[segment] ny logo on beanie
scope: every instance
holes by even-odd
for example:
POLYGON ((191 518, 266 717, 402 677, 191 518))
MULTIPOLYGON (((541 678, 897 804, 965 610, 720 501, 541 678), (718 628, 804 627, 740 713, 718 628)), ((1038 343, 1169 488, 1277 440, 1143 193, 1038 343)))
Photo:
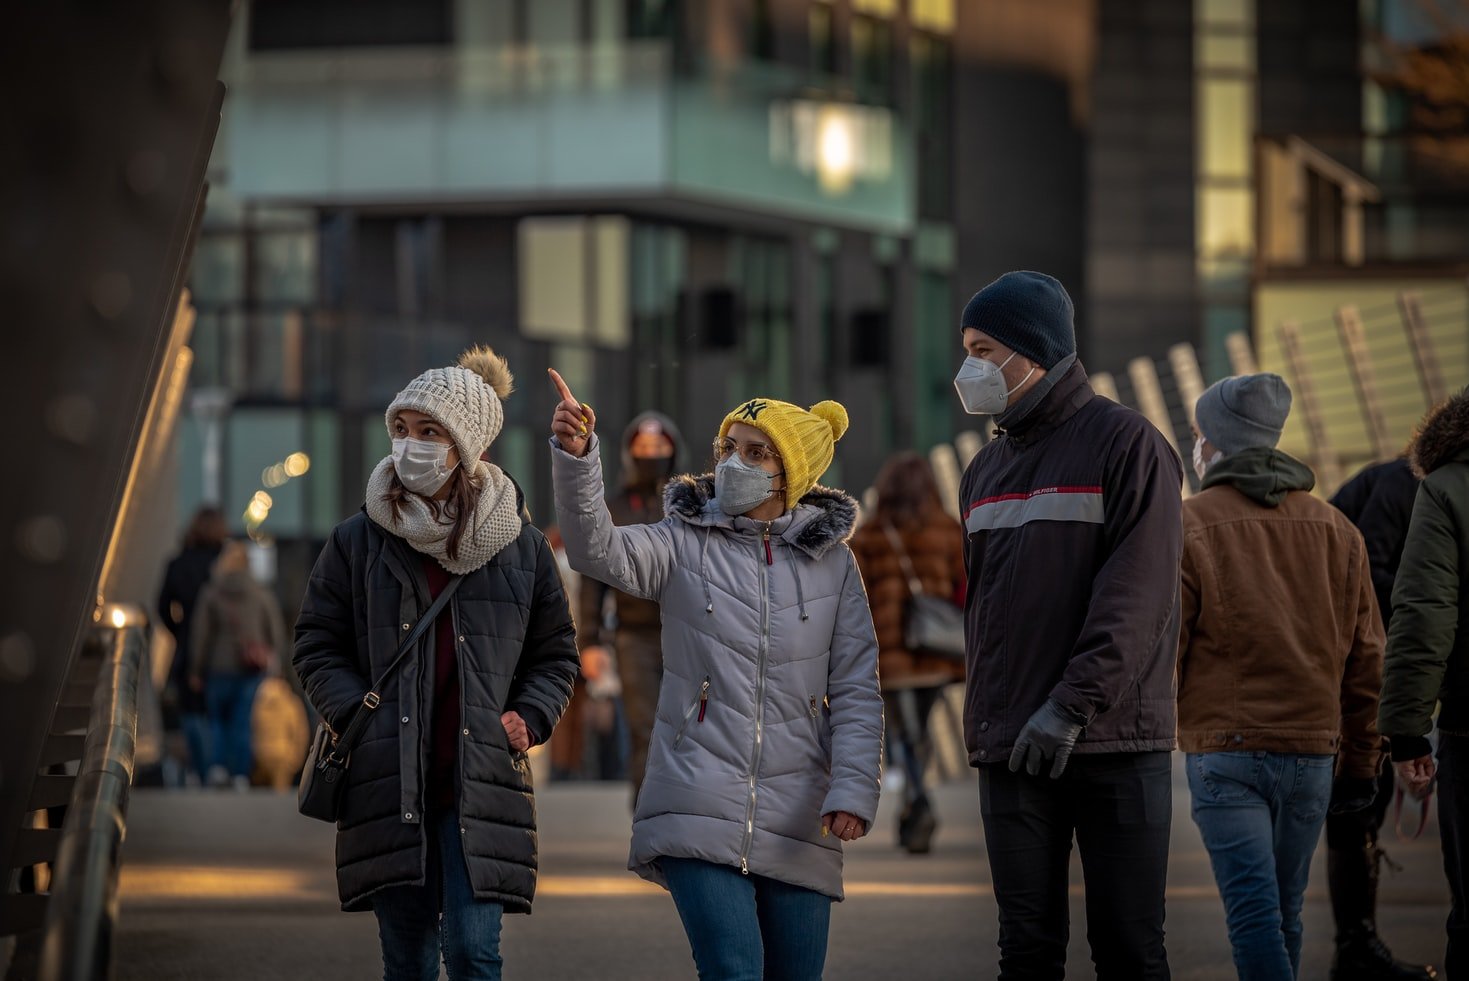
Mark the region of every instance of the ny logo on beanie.
POLYGON ((765 410, 768 406, 767 402, 756 399, 752 399, 751 401, 742 406, 738 413, 739 418, 748 419, 754 421, 758 419, 759 414, 765 410))

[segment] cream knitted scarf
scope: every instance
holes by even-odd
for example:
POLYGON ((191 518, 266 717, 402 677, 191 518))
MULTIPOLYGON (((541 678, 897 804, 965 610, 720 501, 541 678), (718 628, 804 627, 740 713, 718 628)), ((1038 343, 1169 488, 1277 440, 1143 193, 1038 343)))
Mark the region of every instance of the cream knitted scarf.
POLYGON ((396 516, 385 497, 391 485, 393 461, 390 455, 377 465, 367 486, 366 509, 369 517, 383 529, 402 538, 416 551, 434 558, 451 574, 462 575, 479 569, 519 536, 522 526, 516 487, 501 469, 484 461, 477 461, 476 474, 484 479, 472 526, 460 540, 457 560, 447 556, 447 544, 453 520, 437 519, 424 498, 410 493, 403 498, 400 514, 396 516))

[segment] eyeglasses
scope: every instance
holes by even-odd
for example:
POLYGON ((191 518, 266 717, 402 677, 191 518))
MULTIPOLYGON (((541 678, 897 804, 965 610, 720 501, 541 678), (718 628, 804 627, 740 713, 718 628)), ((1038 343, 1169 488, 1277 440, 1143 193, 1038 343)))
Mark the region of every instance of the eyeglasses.
POLYGON ((737 452, 743 462, 750 466, 763 467, 767 462, 774 461, 779 465, 780 455, 765 443, 755 443, 737 444, 732 438, 716 439, 713 444, 713 452, 716 462, 724 462, 737 452))

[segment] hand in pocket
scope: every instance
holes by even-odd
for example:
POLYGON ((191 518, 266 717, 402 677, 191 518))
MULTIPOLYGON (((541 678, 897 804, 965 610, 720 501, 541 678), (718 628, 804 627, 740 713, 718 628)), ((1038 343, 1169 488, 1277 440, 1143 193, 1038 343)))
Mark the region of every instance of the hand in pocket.
POLYGON ((531 736, 527 725, 523 719, 517 712, 507 711, 501 715, 501 721, 506 733, 511 750, 515 752, 527 752, 531 746, 531 736))

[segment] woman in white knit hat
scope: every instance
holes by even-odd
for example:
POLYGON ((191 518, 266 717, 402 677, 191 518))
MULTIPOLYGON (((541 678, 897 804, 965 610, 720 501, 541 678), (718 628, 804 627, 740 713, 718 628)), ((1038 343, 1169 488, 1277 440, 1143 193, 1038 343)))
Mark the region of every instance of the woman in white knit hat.
POLYGON ((552 551, 540 531, 528 524, 521 491, 501 469, 482 458, 501 429, 513 379, 502 357, 478 347, 449 367, 425 371, 396 396, 385 415, 393 449, 369 478, 364 510, 335 528, 313 571, 296 629, 294 662, 313 705, 336 733, 342 733, 356 712, 369 711, 367 727, 350 758, 335 847, 342 909, 376 913, 387 981, 437 979, 441 952, 451 978, 499 979, 501 914, 530 911, 536 879, 537 851, 531 777, 525 751, 548 738, 568 703, 578 665, 573 622, 552 551), (452 582, 450 599, 373 699, 367 697, 423 615, 452 582))

